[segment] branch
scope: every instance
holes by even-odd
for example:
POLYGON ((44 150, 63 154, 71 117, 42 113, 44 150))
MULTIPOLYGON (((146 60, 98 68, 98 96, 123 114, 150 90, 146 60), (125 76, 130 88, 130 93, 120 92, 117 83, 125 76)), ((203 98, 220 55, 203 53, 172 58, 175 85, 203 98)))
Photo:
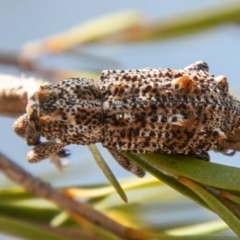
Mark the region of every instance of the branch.
POLYGON ((59 191, 53 188, 52 188, 50 184, 44 182, 38 178, 34 177, 4 155, 0 153, 0 170, 10 179, 16 183, 22 186, 26 191, 35 195, 39 197, 44 198, 53 202, 57 205, 62 209, 66 211, 70 214, 73 214, 78 216, 83 217, 93 224, 97 225, 106 229, 120 237, 127 237, 128 233, 126 232, 131 232, 131 229, 128 228, 121 225, 107 217, 103 214, 93 209, 90 205, 83 203, 77 201, 64 195, 59 191))
POLYGON ((0 115, 3 115, 12 117, 16 117, 20 115, 25 113, 25 110, 28 99, 33 93, 37 91, 40 85, 43 85, 48 83, 46 82, 32 78, 17 77, 9 75, 6 75, 0 74, 0 115))

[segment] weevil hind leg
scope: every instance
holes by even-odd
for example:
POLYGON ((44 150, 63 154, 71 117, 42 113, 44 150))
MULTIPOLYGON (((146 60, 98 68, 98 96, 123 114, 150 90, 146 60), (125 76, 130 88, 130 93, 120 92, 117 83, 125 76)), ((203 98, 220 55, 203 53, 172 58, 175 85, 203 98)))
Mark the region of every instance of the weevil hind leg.
POLYGON ((128 159, 123 156, 120 152, 113 150, 108 149, 110 153, 113 157, 119 164, 120 165, 126 170, 134 174, 139 177, 144 177, 145 175, 145 171, 139 167, 134 163, 132 162, 128 159))
POLYGON ((190 153, 184 156, 187 156, 198 159, 206 161, 210 161, 210 157, 208 153, 209 152, 203 151, 205 152, 196 153, 192 152, 194 153, 190 153))
POLYGON ((57 155, 63 153, 63 152, 65 153, 64 156, 68 156, 67 155, 63 149, 67 144, 66 143, 49 141, 50 142, 41 142, 34 146, 32 150, 27 154, 27 158, 28 162, 33 163, 35 163, 50 157, 53 155, 57 155))
POLYGON ((209 67, 207 63, 202 61, 198 61, 184 68, 184 70, 194 70, 199 71, 201 70, 207 72, 209 71, 209 67))

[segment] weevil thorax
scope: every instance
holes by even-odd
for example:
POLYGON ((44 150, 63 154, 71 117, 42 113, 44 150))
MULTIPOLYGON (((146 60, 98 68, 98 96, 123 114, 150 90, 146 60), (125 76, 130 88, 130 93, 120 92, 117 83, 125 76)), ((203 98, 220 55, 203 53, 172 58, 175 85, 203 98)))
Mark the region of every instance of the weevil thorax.
POLYGON ((30 127, 48 139, 58 139, 62 142, 70 144, 70 143, 81 144, 81 145, 93 143, 99 141, 101 132, 101 94, 98 85, 92 80, 76 78, 71 78, 69 79, 65 79, 55 85, 49 85, 41 86, 39 90, 33 95, 29 101, 27 108, 28 119, 30 127))

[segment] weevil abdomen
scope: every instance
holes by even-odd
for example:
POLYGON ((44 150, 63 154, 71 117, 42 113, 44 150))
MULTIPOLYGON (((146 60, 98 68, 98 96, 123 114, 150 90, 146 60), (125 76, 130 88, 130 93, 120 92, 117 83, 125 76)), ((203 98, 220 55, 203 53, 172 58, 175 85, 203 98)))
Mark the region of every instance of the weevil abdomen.
POLYGON ((103 125, 101 142, 105 147, 119 151, 152 152, 159 151, 169 153, 179 153, 183 154, 200 153, 217 147, 220 142, 227 138, 229 133, 239 126, 239 115, 240 111, 239 104, 228 92, 228 86, 225 76, 214 77, 202 68, 196 68, 183 70, 157 69, 146 68, 141 70, 117 71, 110 70, 102 72, 100 76, 101 84, 101 89, 103 93, 103 125))

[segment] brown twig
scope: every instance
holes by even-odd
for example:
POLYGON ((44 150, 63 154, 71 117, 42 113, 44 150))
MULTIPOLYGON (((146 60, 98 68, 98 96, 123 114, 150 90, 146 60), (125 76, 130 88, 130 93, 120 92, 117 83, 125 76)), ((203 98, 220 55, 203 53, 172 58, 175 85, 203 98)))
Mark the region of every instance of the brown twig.
POLYGON ((5 52, 1 51, 0 54, 0 63, 3 64, 7 65, 18 66, 18 68, 20 64, 19 57, 19 53, 17 52, 5 52))
POLYGON ((77 215, 86 219, 92 223, 96 225, 100 226, 109 231, 121 237, 126 237, 127 233, 130 229, 121 225, 107 217, 103 214, 93 209, 90 205, 83 203, 77 201, 64 195, 59 191, 51 187, 49 183, 44 182, 38 178, 31 175, 19 166, 4 155, 0 153, 0 170, 10 179, 16 183, 22 186, 26 191, 35 195, 39 197, 44 198, 53 202, 57 205, 62 209, 72 214, 77 215))
POLYGON ((42 66, 39 62, 33 61, 35 60, 34 56, 32 59, 27 53, 31 52, 30 51, 30 50, 26 52, 26 55, 24 51, 18 52, 6 52, 0 51, 0 64, 3 65, 15 66, 14 67, 19 68, 19 70, 23 70, 24 72, 28 72, 33 74, 37 74, 44 77, 45 78, 53 80, 59 80, 65 77, 67 71, 62 69, 61 70, 51 69, 46 69, 48 68, 42 66))
POLYGON ((0 115, 3 115, 12 117, 16 117, 24 113, 25 113, 26 104, 27 104, 28 97, 32 95, 39 87, 41 85, 47 84, 47 82, 46 82, 32 78, 17 77, 9 75, 6 75, 0 74, 0 115))

